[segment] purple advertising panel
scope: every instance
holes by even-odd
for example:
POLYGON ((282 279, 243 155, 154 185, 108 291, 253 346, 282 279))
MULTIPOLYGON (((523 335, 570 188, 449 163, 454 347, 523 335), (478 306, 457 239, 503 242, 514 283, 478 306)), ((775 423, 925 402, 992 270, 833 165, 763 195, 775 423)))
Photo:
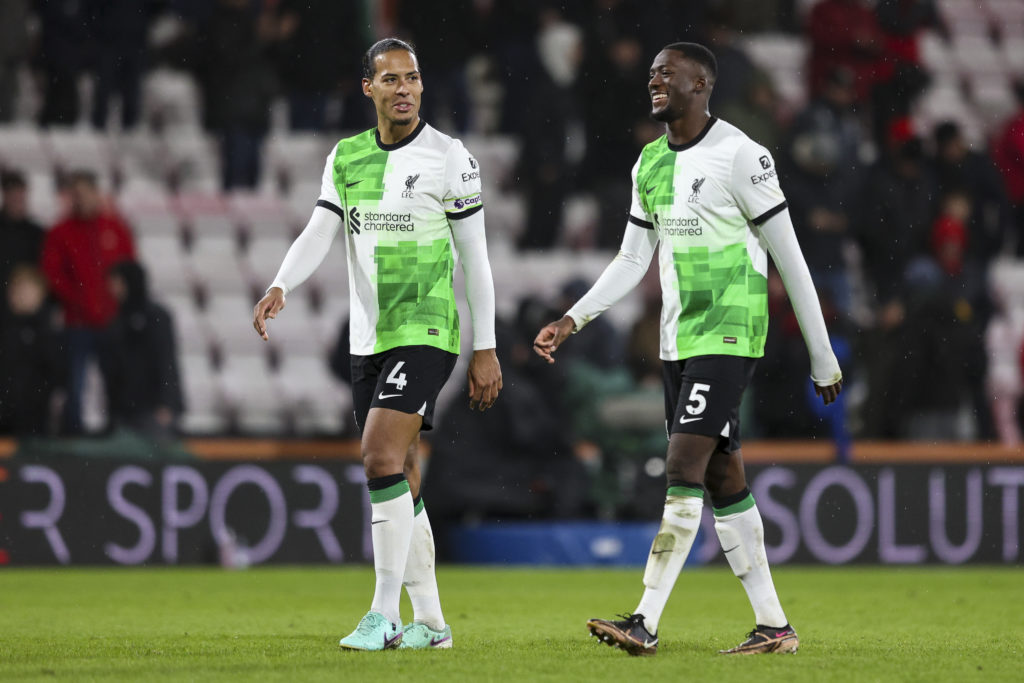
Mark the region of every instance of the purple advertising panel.
MULTIPOLYGON (((1024 465, 913 465, 853 466, 780 465, 747 467, 748 482, 764 521, 767 555, 772 564, 795 563, 847 564, 852 563, 903 564, 937 563, 942 564, 984 563, 1015 564, 1024 561, 1020 545, 1024 509, 1021 496, 1024 485, 1024 465)), ((722 559, 711 513, 706 506, 701 530, 708 541, 701 546, 700 561, 709 562, 722 559)))
POLYGON ((198 462, 166 464, 134 463, 96 459, 71 458, 33 462, 12 462, 0 465, 7 472, 0 486, 0 560, 11 566, 34 564, 114 564, 118 565, 220 563, 234 566, 267 563, 365 562, 372 558, 371 542, 365 521, 370 512, 362 465, 339 462, 314 463, 198 462))
MULTIPOLYGON (((196 462, 165 464, 74 458, 39 461, 9 461, 0 465, 0 564, 16 566, 47 564, 186 564, 220 562, 226 564, 367 562, 373 556, 368 529, 369 503, 361 465, 344 462, 196 462)), ((772 564, 795 563, 961 564, 966 563, 1018 564, 1024 560, 1020 545, 1023 514, 1024 465, 913 465, 843 466, 792 465, 748 466, 748 480, 764 521, 767 552, 772 564)), ((702 536, 692 559, 701 563, 723 561, 710 509, 706 504, 702 536)))

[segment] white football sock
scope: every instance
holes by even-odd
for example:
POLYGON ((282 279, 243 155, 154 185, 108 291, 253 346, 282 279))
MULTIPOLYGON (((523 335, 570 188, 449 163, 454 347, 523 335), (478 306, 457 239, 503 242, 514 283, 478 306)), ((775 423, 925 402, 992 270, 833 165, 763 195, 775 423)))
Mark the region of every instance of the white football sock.
POLYGON ((414 621, 426 624, 430 628, 436 631, 444 630, 445 622, 441 608, 435 572, 435 544, 429 519, 421 500, 419 512, 414 515, 412 537, 403 582, 413 607, 414 621))
POLYGON ((690 551, 700 525, 704 498, 691 495, 667 495, 662 521, 651 549, 644 576, 645 591, 635 613, 644 615, 645 627, 652 635, 656 634, 659 620, 679 574, 690 551))
POLYGON ((775 627, 785 626, 788 622, 780 603, 772 579, 765 551, 763 523, 758 509, 750 496, 750 506, 747 510, 719 516, 716 510, 715 528, 728 561, 735 575, 739 577, 745 589, 754 612, 756 625, 775 627))
POLYGON ((371 491, 371 506, 372 512, 371 529, 376 577, 376 586, 371 611, 380 613, 392 623, 401 625, 400 610, 400 598, 403 576, 409 550, 413 524, 413 505, 407 482, 403 480, 397 484, 379 491, 371 491), (373 502, 376 497, 380 502, 373 502))

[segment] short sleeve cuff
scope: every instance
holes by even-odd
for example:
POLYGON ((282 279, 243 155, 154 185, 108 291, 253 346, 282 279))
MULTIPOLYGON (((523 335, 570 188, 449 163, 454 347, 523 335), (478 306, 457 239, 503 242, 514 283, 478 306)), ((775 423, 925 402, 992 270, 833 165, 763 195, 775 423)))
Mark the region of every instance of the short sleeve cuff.
POLYGON ((771 209, 763 213, 757 217, 751 220, 751 223, 757 226, 761 226, 762 225, 771 218, 780 213, 788 207, 788 201, 784 201, 771 209))
POLYGON ((344 211, 340 207, 329 201, 323 199, 319 199, 316 203, 315 206, 324 208, 331 211, 336 214, 343 219, 345 218, 344 211))
POLYGON ((631 223, 645 229, 653 230, 655 227, 653 223, 649 221, 642 219, 630 214, 628 220, 631 223))

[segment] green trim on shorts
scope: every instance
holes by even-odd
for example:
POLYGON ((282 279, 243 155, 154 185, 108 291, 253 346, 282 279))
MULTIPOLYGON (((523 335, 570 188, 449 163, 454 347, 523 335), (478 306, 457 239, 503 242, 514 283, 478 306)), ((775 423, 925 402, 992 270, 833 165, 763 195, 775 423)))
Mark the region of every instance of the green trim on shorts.
POLYGON ((369 495, 371 504, 382 503, 392 500, 406 493, 410 492, 408 481, 404 480, 384 489, 373 491, 369 491, 369 495))
POLYGON ((704 497, 704 492, 702 489, 683 486, 673 486, 667 489, 667 497, 678 496, 693 497, 703 499, 704 497))
POLYGON ((752 494, 748 494, 745 498, 738 502, 723 508, 713 508, 714 515, 717 517, 722 517, 747 511, 755 506, 755 502, 752 494))
POLYGON ((414 517, 418 515, 424 511, 424 503, 422 497, 415 506, 414 509, 414 517))

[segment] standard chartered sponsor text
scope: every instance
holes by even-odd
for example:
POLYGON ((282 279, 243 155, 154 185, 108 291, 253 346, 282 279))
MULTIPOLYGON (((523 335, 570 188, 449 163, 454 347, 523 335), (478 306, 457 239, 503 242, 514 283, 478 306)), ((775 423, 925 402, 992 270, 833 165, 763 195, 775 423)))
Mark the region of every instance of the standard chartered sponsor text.
POLYGON ((363 224, 363 230, 372 231, 393 231, 410 232, 414 230, 414 225, 411 218, 411 213, 401 213, 379 212, 368 211, 362 216, 363 224))
POLYGON ((698 236, 702 235, 702 227, 697 218, 664 217, 666 218, 659 218, 659 226, 663 234, 667 235, 686 236, 698 236))

